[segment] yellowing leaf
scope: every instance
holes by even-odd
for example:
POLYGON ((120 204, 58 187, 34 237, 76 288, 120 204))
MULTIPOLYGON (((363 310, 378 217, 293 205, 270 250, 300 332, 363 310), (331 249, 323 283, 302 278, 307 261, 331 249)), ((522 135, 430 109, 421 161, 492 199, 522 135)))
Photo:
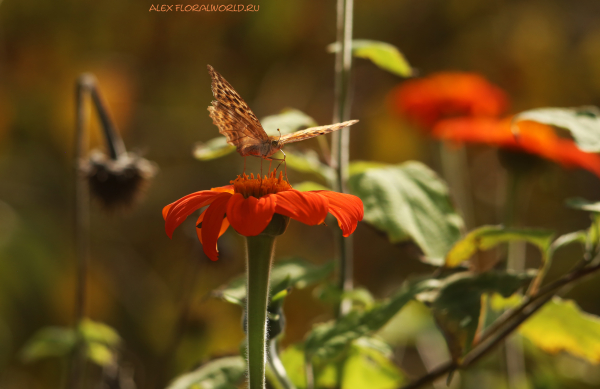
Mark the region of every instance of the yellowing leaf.
POLYGON ((583 312, 573 300, 564 300, 557 297, 548 303, 536 314, 519 327, 520 334, 527 338, 540 348, 549 353, 557 353, 561 351, 565 351, 593 363, 600 363, 600 317, 583 312))
POLYGON ((445 266, 450 267, 456 267, 473 256, 478 251, 483 251, 491 249, 499 244, 514 241, 525 241, 538 247, 541 251, 544 258, 554 235, 552 231, 533 229, 509 228, 505 228, 501 226, 484 226, 472 231, 454 245, 447 254, 445 266))

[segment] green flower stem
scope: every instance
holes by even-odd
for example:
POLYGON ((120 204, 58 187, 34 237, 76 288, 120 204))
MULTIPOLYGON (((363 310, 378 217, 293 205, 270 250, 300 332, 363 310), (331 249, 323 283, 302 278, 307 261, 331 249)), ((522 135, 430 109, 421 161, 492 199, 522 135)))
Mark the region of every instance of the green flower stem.
MULTIPOLYGON (((350 77, 352 58, 353 0, 337 0, 337 41, 341 49, 336 53, 335 68, 335 88, 334 123, 349 120, 350 114, 350 77)), ((332 134, 331 165, 335 168, 336 178, 333 186, 336 191, 347 193, 346 184, 348 173, 349 157, 350 129, 346 128, 332 134)), ((353 265, 352 238, 344 238, 341 231, 336 231, 335 239, 339 257, 338 286, 342 292, 350 292, 353 287, 353 265)), ((351 302, 347 299, 336 307, 336 316, 345 315, 351 308, 351 302)))
POLYGON ((284 232, 290 219, 277 214, 275 214, 272 221, 262 233, 256 236, 246 237, 247 269, 247 299, 246 308, 248 371, 249 389, 264 389, 265 383, 266 341, 267 319, 267 312, 270 274, 274 253, 276 237, 284 232))

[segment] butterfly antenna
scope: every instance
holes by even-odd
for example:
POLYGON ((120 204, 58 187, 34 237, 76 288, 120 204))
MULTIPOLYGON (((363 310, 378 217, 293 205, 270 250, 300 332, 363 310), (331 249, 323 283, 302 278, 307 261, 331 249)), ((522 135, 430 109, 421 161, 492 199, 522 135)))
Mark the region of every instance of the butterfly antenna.
POLYGON ((280 164, 280 166, 282 162, 284 165, 284 172, 286 181, 291 185, 287 176, 287 170, 286 155, 283 150, 280 150, 282 153, 284 157, 280 164))

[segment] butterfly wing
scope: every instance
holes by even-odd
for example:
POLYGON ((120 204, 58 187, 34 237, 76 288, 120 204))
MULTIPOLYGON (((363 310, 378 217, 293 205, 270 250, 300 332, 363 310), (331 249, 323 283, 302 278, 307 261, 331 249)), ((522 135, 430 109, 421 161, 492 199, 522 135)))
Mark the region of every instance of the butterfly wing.
POLYGON ((287 134, 281 137, 280 142, 284 144, 296 142, 333 132, 352 125, 358 122, 358 120, 351 120, 340 123, 327 125, 325 126, 313 127, 303 130, 287 134))
POLYGON ((239 153, 245 156, 244 150, 251 148, 255 148, 268 141, 268 137, 257 118, 245 102, 227 81, 208 64, 208 70, 212 79, 211 88, 213 95, 216 100, 212 102, 212 106, 208 106, 209 116, 213 119, 213 123, 219 128, 219 132, 227 137, 227 142, 236 147, 239 153))

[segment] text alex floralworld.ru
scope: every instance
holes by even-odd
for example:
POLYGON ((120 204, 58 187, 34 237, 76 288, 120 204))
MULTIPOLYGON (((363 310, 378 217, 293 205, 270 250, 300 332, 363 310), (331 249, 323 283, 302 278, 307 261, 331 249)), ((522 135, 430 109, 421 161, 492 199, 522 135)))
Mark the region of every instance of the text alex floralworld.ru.
POLYGON ((250 4, 246 5, 242 4, 219 4, 221 5, 213 4, 198 4, 190 5, 178 4, 164 5, 158 4, 156 5, 152 4, 148 12, 156 11, 154 12, 255 12, 259 11, 259 5, 254 5, 250 4))

